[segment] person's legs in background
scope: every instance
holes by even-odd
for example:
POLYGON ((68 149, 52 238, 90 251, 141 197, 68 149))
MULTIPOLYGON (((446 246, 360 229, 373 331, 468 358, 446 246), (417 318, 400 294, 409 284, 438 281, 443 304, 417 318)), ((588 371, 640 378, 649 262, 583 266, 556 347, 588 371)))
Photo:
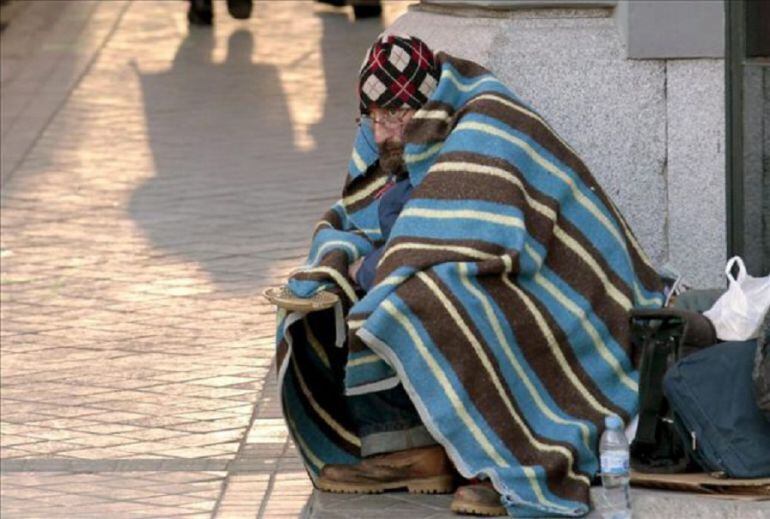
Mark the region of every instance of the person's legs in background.
POLYGON ((236 19, 247 19, 251 16, 252 8, 252 0, 227 0, 228 11, 231 16, 236 19))
POLYGON ((188 21, 191 25, 208 26, 212 25, 213 19, 213 11, 212 0, 189 0, 189 4, 187 16, 188 21))
MULTIPOLYGON (((189 0, 189 4, 187 16, 188 20, 191 25, 206 26, 211 26, 213 22, 213 18, 214 14, 213 9, 212 0, 189 0)), ((236 19, 248 19, 251 15, 253 3, 252 0, 227 0, 227 6, 229 14, 236 19)))

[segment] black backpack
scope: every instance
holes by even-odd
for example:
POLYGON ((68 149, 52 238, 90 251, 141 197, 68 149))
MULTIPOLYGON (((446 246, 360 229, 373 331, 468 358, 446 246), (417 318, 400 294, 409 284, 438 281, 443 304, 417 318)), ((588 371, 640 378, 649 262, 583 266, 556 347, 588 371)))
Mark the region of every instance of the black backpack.
POLYGON ((635 437, 630 446, 631 466, 640 472, 655 473, 677 473, 689 471, 697 468, 683 442, 675 424, 676 417, 663 391, 663 378, 670 367, 691 353, 714 344, 717 340, 713 325, 709 320, 697 312, 672 308, 650 310, 633 310, 630 316, 632 356, 640 371, 639 390, 639 421, 635 437))

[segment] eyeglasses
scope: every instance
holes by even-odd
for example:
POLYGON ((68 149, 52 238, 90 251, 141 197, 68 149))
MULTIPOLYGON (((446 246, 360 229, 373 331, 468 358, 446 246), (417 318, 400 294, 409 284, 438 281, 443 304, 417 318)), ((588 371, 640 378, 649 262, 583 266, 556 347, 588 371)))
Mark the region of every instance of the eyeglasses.
MULTIPOLYGON (((372 132, 375 126, 381 126, 389 132, 402 134, 405 125, 408 121, 409 116, 411 115, 409 110, 389 110, 378 113, 376 116, 362 115, 355 120, 358 127, 365 126, 372 132)), ((369 139, 367 130, 360 133, 367 146, 376 153, 379 153, 379 147, 369 139)))
POLYGON ((356 119, 357 124, 366 121, 374 125, 385 127, 389 129, 394 129, 402 127, 407 122, 409 117, 411 114, 409 110, 389 110, 373 115, 363 115, 356 119))

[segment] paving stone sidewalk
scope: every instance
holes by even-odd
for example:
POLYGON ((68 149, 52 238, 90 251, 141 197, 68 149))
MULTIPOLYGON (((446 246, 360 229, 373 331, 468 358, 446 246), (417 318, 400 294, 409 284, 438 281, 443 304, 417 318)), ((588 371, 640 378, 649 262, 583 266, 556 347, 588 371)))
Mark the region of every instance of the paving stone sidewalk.
POLYGON ((362 56, 370 41, 407 6, 403 3, 389 4, 382 20, 353 21, 348 11, 309 2, 260 2, 250 21, 233 21, 218 1, 214 30, 187 28, 184 1, 14 2, 12 16, 2 34, 2 394, 0 508, 1 517, 298 517, 313 490, 287 438, 276 397, 273 368, 273 310, 260 298, 262 288, 279 283, 302 261, 314 222, 336 197, 343 181, 355 116, 354 77, 362 56))
MULTIPOLYGON (((187 29, 184 1, 39 1, 14 4, 0 43, 2 178, 0 253, 0 516, 11 518, 256 517, 370 518, 391 516, 448 518, 449 496, 355 496, 315 494, 287 436, 276 397, 273 357, 274 312, 259 295, 264 287, 278 284, 303 260, 313 223, 338 195, 346 165, 356 112, 354 78, 364 52, 376 34, 406 9, 406 2, 386 2, 383 20, 352 21, 348 12, 307 1, 258 2, 251 21, 230 20, 223 2, 217 2, 215 29, 187 29)), ((700 517, 764 518, 768 508, 686 497, 677 506, 700 517)), ((671 517, 671 495, 637 493, 638 517, 671 517)))

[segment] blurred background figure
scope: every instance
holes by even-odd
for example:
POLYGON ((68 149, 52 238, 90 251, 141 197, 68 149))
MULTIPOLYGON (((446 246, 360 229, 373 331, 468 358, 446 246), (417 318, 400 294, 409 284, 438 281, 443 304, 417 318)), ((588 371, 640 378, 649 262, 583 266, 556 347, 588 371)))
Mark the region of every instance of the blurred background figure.
POLYGON ((379 17, 382 13, 382 9, 380 0, 316 0, 316 1, 338 7, 343 7, 347 5, 352 6, 355 18, 357 19, 379 17))
MULTIPOLYGON (((213 11, 212 0, 189 0, 188 20, 191 25, 210 26, 213 22, 213 11)), ((252 11, 252 0, 227 0, 227 8, 230 15, 236 19, 248 19, 252 11)))

